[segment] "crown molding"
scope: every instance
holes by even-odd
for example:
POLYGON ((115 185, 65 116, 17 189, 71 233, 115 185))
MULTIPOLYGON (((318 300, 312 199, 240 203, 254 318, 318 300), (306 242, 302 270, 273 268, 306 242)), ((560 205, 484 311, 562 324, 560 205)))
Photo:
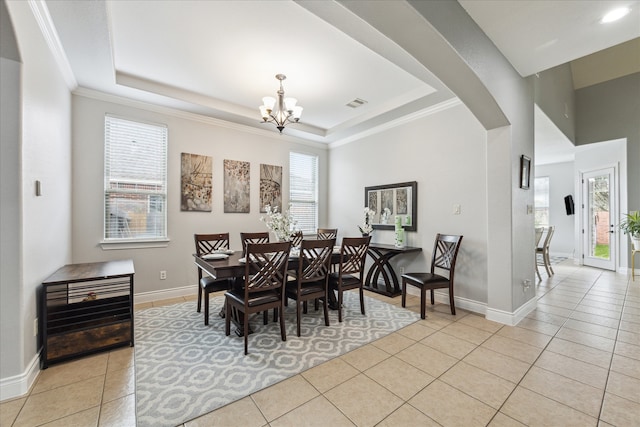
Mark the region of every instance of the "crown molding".
POLYGON ((49 11, 44 0, 28 0, 28 4, 46 42, 56 62, 64 80, 70 91, 76 90, 78 84, 60 40, 56 29, 51 18, 49 11))

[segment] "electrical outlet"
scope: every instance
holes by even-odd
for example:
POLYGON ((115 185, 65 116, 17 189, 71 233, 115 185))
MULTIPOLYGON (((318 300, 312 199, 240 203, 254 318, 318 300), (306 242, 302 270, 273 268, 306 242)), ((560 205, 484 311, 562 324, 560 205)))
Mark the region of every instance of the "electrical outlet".
POLYGON ((33 328, 33 336, 37 336, 38 334, 38 318, 36 318, 34 319, 33 328))
POLYGON ((400 269, 400 273, 401 275, 405 274, 405 270, 404 266, 401 266, 400 269))
POLYGON ((531 282, 530 280, 526 279, 524 279, 522 285, 523 283, 523 293, 524 293, 530 288, 531 282))
POLYGON ((162 270, 164 271, 160 271, 160 278, 161 280, 165 280, 167 278, 167 274, 166 271, 162 270))
POLYGON ((453 207, 453 214, 456 215, 460 215, 461 213, 461 205, 459 204, 454 204, 453 207))

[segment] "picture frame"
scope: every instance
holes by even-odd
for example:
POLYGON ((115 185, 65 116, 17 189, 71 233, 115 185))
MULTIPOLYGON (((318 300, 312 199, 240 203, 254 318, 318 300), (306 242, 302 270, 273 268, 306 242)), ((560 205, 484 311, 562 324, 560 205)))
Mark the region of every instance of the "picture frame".
POLYGON ((531 159, 525 155, 521 155, 520 160, 520 188, 529 190, 530 186, 531 161, 531 159))
POLYGON ((395 227, 395 217, 399 215, 402 219, 402 226, 405 231, 417 231, 417 181, 407 182, 392 184, 365 187, 364 202, 367 207, 375 212, 372 224, 373 229, 380 229, 393 230, 395 227))

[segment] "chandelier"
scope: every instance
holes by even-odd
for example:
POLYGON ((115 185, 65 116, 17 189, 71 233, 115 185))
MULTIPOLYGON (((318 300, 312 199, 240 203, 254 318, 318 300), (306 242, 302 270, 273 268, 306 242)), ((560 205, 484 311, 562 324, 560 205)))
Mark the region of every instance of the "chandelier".
POLYGON ((298 122, 302 113, 303 107, 299 106, 296 106, 297 100, 294 98, 284 98, 284 91, 282 81, 287 77, 283 74, 278 74, 274 77, 280 81, 280 87, 277 93, 277 107, 276 104, 276 99, 272 97, 265 97, 262 99, 263 105, 259 107, 264 123, 270 122, 274 123, 280 132, 284 129, 286 124, 298 122))

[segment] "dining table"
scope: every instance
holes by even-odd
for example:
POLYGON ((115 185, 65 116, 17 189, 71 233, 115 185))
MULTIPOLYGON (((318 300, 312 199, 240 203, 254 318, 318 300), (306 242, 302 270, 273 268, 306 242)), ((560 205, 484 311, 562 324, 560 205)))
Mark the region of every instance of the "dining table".
MULTIPOLYGON (((244 255, 242 251, 236 250, 217 256, 214 254, 201 255, 193 254, 195 264, 206 273, 213 277, 220 279, 231 279, 232 286, 241 288, 244 284, 244 277, 246 269, 246 264, 244 255)), ((238 336, 244 336, 243 323, 240 317, 241 313, 232 313, 232 321, 236 327, 235 332, 238 336)), ((297 270, 299 258, 295 250, 291 250, 287 271, 297 270)), ((336 246, 331 257, 331 264, 340 264, 340 247, 336 246)), ((333 302, 337 305, 337 301, 332 301, 336 298, 331 291, 329 294, 329 305, 333 302)), ((220 314, 223 318, 225 308, 223 307, 220 314)))

